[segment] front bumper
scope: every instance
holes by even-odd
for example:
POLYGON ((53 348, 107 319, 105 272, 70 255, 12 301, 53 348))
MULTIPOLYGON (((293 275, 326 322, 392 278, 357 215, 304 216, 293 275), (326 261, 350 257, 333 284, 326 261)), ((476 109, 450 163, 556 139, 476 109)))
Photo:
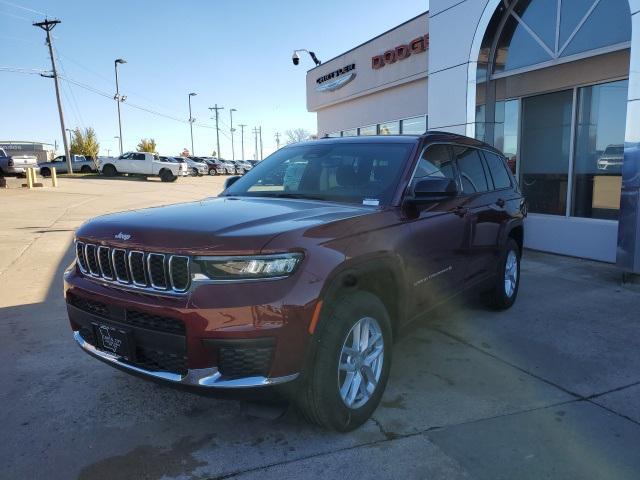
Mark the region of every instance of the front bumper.
POLYGON ((275 385, 294 380, 302 370, 310 336, 307 330, 315 305, 314 293, 292 278, 277 281, 240 284, 202 285, 194 288, 184 295, 164 296, 145 291, 131 291, 81 274, 75 265, 65 272, 65 293, 69 317, 75 340, 85 352, 120 369, 136 374, 177 384, 208 388, 249 388, 275 385), (133 350, 131 360, 103 350, 95 328, 104 325, 129 331, 133 350))
POLYGON ((111 364, 119 368, 156 379, 167 381, 177 384, 188 386, 212 388, 251 388, 272 386, 295 380, 299 374, 294 374, 273 378, 262 376, 254 376, 242 378, 225 379, 217 367, 197 369, 189 369, 185 375, 170 372, 146 370, 126 362, 122 358, 99 349, 84 340, 79 331, 74 331, 74 339, 83 350, 92 356, 106 363, 111 364))

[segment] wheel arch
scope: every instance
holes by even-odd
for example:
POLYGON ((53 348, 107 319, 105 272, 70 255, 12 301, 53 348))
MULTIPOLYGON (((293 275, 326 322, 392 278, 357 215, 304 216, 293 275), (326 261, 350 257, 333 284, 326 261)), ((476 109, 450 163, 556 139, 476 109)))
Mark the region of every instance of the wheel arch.
POLYGON ((373 294, 383 302, 390 316, 394 336, 396 335, 406 316, 405 290, 402 288, 404 275, 399 266, 401 262, 395 255, 390 254, 386 255, 374 255, 344 263, 331 272, 320 295, 323 305, 320 317, 320 323, 331 313, 330 303, 332 299, 338 298, 342 295, 357 291, 366 291, 373 294))

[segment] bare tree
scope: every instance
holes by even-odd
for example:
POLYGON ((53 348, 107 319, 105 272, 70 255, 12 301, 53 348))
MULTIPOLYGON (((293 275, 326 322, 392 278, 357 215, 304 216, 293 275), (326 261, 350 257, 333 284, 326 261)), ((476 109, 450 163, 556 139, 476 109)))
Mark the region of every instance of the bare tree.
POLYGON ((308 131, 302 128, 298 128, 294 129, 291 129, 284 131, 287 138, 286 143, 289 144, 297 143, 309 139, 310 135, 308 131))

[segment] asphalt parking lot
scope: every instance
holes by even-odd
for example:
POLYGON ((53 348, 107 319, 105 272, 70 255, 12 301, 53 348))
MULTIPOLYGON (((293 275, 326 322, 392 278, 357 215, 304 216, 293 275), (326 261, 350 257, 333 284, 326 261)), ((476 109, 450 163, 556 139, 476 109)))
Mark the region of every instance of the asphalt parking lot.
POLYGON ((390 383, 382 403, 369 422, 349 435, 327 432, 306 424, 291 409, 278 419, 256 418, 240 402, 202 397, 141 380, 103 365, 80 351, 71 339, 62 292, 62 270, 72 261, 72 232, 87 218, 106 212, 205 198, 220 191, 223 177, 185 178, 174 183, 102 178, 61 178, 59 189, 47 188, 30 191, 14 188, 0 190, 0 419, 3 440, 0 444, 0 478, 94 479, 287 478, 545 479, 640 479, 640 320, 640 285, 621 285, 619 271, 608 265, 526 251, 519 300, 510 311, 498 313, 488 310, 474 298, 465 299, 435 312, 396 342, 390 383))

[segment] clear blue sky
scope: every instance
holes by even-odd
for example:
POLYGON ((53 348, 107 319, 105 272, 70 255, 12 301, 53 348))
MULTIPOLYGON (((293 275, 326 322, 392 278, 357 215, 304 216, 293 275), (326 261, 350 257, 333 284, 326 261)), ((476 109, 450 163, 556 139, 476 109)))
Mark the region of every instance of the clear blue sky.
MULTIPOLYGON (((221 113, 226 136, 221 134, 221 150, 224 157, 230 158, 229 107, 236 108, 234 124, 245 123, 245 157, 253 158, 253 139, 249 130, 262 124, 265 155, 275 149, 274 133, 300 127, 316 132, 315 114, 306 112, 305 91, 305 72, 313 63, 305 56, 298 67, 292 66, 291 53, 294 48, 313 49, 321 60, 327 60, 427 10, 428 0, 404 0, 397 2, 378 0, 326 0, 318 2, 288 0, 198 1, 86 1, 0 0, 0 67, 51 69, 43 31, 32 26, 30 21, 42 19, 42 15, 12 6, 17 5, 61 19, 62 23, 54 29, 54 44, 58 51, 64 75, 111 95, 115 92, 113 61, 120 56, 129 62, 120 67, 120 89, 129 102, 186 120, 188 116, 188 92, 199 93, 193 100, 193 116, 200 122, 213 125, 208 107, 218 103, 226 108, 221 113)), ((30 140, 62 144, 52 81, 39 76, 0 71, 2 114, 0 118, 0 140, 30 140)), ((68 128, 92 126, 98 134, 103 154, 117 151, 116 102, 63 81, 63 100, 68 128)), ((123 108, 124 150, 134 149, 141 137, 154 137, 162 154, 176 154, 190 145, 188 125, 133 109, 125 104, 123 108)), ((195 126, 195 154, 210 154, 215 148, 215 130, 195 126)), ((236 159, 240 156, 239 128, 236 137, 236 159)))

